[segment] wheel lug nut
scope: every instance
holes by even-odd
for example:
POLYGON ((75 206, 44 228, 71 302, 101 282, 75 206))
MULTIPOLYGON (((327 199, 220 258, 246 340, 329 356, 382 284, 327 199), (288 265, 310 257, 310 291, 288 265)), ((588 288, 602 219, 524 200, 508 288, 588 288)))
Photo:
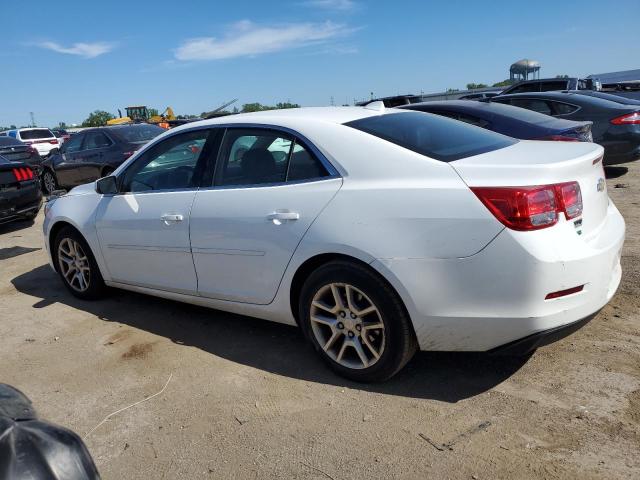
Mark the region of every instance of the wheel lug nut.
POLYGON ((349 338, 353 338, 354 336, 354 335, 353 331, 349 331, 348 334, 349 338))
POLYGON ((340 321, 337 325, 337 328, 341 330, 344 329, 344 324, 341 322, 340 321))
POLYGON ((357 316, 353 313, 350 314, 350 315, 352 319, 355 319, 356 317, 357 316))
POLYGON ((362 326, 361 325, 357 325, 356 328, 359 332, 360 331, 362 330, 362 326))
POLYGON ((347 317, 346 316, 346 314, 343 310, 341 313, 340 311, 340 316, 343 318, 347 317))

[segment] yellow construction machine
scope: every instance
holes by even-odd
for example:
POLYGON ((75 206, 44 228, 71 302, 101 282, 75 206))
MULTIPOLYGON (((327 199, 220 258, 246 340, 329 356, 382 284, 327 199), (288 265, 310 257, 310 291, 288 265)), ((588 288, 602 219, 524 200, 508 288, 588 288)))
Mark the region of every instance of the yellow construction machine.
POLYGON ((149 115, 149 109, 145 106, 131 106, 126 108, 126 116, 122 116, 121 110, 118 110, 119 116, 120 117, 107 121, 107 125, 119 125, 135 123, 148 123, 155 124, 163 128, 169 128, 169 124, 168 121, 177 119, 176 118, 172 108, 168 106, 160 115, 149 115))

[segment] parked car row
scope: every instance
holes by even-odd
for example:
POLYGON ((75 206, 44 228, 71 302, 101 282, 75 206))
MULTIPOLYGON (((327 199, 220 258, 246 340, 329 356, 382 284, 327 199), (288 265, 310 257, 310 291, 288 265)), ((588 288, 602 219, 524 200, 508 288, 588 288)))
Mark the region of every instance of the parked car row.
POLYGON ((44 157, 56 152, 57 152, 60 146, 60 142, 54 133, 49 128, 19 128, 0 132, 0 137, 5 136, 13 138, 33 147, 37 150, 40 155, 44 157))

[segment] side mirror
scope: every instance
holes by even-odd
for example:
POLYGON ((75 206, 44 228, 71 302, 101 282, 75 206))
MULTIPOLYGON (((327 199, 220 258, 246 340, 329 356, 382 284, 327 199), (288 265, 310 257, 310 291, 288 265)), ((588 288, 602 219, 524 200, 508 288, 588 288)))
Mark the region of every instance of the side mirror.
POLYGON ((110 175, 111 176, 104 177, 97 180, 95 189, 97 193, 105 195, 112 195, 118 193, 117 180, 116 176, 110 175))

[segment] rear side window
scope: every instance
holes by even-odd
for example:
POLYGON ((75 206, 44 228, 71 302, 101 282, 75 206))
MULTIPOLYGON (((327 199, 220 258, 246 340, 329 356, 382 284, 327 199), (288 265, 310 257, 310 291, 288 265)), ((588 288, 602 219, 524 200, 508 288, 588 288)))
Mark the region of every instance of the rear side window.
POLYGON ((104 148, 109 146, 113 143, 104 133, 97 131, 87 133, 84 145, 84 150, 104 148))
POLYGON ((449 162, 476 155, 504 148, 517 143, 515 139, 444 117, 417 112, 407 112, 374 116, 346 123, 345 125, 370 134, 431 158, 445 162, 449 162))
POLYGON ((552 82, 542 82, 541 85, 540 91, 552 91, 563 90, 567 89, 568 85, 568 81, 554 81, 552 82))
POLYGON ((560 102, 550 102, 554 110, 553 115, 565 115, 570 114, 578 110, 579 107, 572 105, 560 102))
POLYGON ((127 126, 115 128, 112 132, 126 143, 145 142, 150 140, 166 131, 163 129, 154 125, 135 125, 131 126, 127 126))
POLYGON ((531 110, 540 113, 547 115, 552 115, 552 111, 550 106, 547 102, 543 100, 533 99, 514 98, 509 102, 514 106, 519 107, 531 110))
POLYGON ((328 172, 310 152, 295 138, 278 131, 255 129, 228 129, 225 135, 220 154, 216 185, 222 186, 275 184, 294 181, 312 180, 327 176, 328 172))
POLYGON ((48 138, 55 138, 52 132, 48 129, 33 129, 29 130, 24 130, 20 132, 20 135, 23 140, 32 140, 48 138))

